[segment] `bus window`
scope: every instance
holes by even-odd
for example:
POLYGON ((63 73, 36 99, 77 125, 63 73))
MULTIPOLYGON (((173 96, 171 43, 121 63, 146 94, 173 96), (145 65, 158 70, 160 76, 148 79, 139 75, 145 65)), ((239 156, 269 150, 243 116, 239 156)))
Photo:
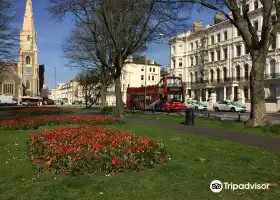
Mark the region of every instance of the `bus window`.
POLYGON ((183 95, 181 94, 168 94, 167 99, 167 101, 172 102, 182 102, 183 100, 183 95))
POLYGON ((167 81, 167 86, 170 87, 182 87, 182 82, 181 78, 168 78, 167 81))

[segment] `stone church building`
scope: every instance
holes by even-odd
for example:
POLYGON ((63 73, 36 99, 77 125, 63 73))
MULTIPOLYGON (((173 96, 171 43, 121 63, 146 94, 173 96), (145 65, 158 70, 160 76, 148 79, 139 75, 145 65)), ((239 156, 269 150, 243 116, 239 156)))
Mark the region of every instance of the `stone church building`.
POLYGON ((20 33, 19 59, 18 63, 7 62, 5 63, 0 63, 2 69, 0 75, 0 93, 3 95, 12 95, 18 98, 22 96, 40 96, 40 91, 44 83, 44 65, 38 65, 38 54, 36 34, 34 24, 34 19, 32 7, 32 0, 26 0, 26 8, 23 23, 22 29, 20 33))

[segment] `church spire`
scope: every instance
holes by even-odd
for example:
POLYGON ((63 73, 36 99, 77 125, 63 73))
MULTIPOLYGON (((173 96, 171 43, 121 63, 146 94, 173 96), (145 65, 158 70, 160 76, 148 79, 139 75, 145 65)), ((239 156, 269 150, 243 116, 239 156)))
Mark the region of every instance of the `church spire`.
POLYGON ((25 14, 24 18, 22 31, 29 31, 33 32, 35 31, 34 28, 34 22, 33 13, 32 4, 32 0, 26 0, 26 7, 25 14))

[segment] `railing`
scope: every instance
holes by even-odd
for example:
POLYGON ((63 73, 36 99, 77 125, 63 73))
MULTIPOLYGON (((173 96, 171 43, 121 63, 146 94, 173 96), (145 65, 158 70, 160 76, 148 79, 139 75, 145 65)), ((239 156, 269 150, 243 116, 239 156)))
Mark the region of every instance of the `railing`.
MULTIPOLYGON (((206 80, 199 80, 188 82, 183 83, 187 86, 202 84, 215 84, 231 82, 244 82, 249 81, 250 77, 248 76, 243 77, 240 76, 236 77, 230 77, 214 79, 206 80)), ((264 76, 265 80, 276 79, 280 79, 280 73, 273 73, 271 74, 265 74, 264 76)))
POLYGON ((216 84, 229 82, 233 82, 237 81, 241 82, 248 81, 249 79, 249 77, 245 76, 247 77, 232 77, 220 78, 216 79, 204 80, 198 80, 187 83, 186 84, 186 85, 190 85, 205 84, 216 84))

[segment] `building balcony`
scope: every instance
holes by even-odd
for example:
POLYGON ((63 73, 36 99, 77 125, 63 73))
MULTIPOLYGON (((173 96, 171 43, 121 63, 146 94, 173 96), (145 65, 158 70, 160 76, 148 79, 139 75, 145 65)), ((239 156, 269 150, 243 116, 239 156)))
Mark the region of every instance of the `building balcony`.
MULTIPOLYGON (((203 87, 211 86, 215 86, 220 84, 231 83, 248 83, 250 78, 249 76, 241 77, 242 76, 239 76, 235 77, 230 77, 206 80, 199 80, 188 82, 184 82, 184 85, 187 87, 198 87, 205 86, 203 87)), ((266 81, 273 80, 277 80, 278 78, 280 82, 280 73, 272 73, 270 74, 265 74, 264 78, 265 78, 266 81)))

